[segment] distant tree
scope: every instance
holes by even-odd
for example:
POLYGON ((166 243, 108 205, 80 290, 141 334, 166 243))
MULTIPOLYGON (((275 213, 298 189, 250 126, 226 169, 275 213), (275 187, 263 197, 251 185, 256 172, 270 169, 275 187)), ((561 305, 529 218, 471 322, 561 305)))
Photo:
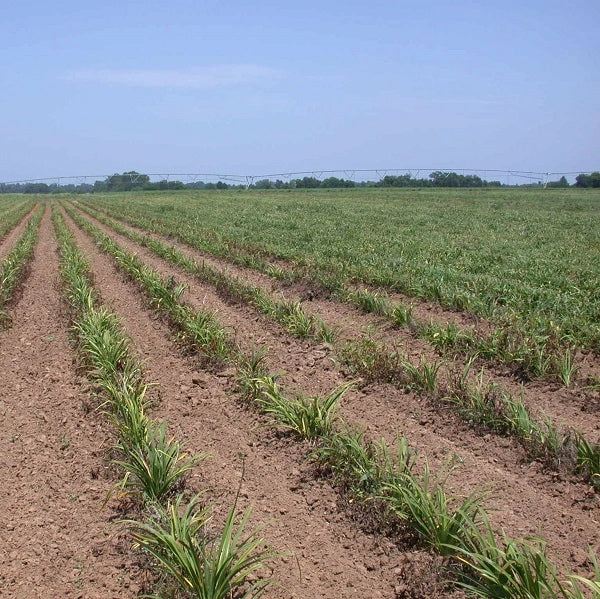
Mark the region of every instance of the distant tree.
POLYGON ((45 183, 26 183, 22 189, 22 193, 31 194, 46 194, 51 192, 50 187, 45 183))
POLYGON ((299 188, 319 188, 321 183, 320 180, 314 177, 308 177, 306 176, 301 179, 295 179, 291 181, 294 183, 294 187, 299 188))
POLYGON ((320 182, 320 187, 325 188, 347 188, 354 187, 355 185, 354 181, 346 180, 342 178, 333 177, 329 177, 320 182))
POLYGON ((135 171, 128 171, 121 174, 116 173, 105 180, 105 191, 130 191, 138 189, 141 189, 150 182, 149 176, 135 171))
POLYGON ((271 189, 275 186, 274 185, 269 179, 261 179, 263 180, 259 180, 254 183, 254 187, 257 189, 271 189))
POLYGON ((600 187, 600 171, 596 171, 589 174, 581 174, 576 177, 576 181, 575 186, 582 188, 596 188, 600 187))
POLYGON ((563 176, 557 181, 549 182, 547 183, 547 187, 554 188, 564 188, 569 187, 569 184, 565 176, 563 176))

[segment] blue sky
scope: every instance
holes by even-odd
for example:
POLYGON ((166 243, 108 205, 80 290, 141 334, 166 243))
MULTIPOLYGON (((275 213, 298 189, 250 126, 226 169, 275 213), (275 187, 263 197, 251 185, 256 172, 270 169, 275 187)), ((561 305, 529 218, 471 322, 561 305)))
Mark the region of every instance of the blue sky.
POLYGON ((504 169, 543 171, 584 171, 600 169, 600 36, 597 32, 598 1, 473 2, 333 1, 276 2, 118 1, 91 2, 22 0, 2 3, 0 46, 0 181, 70 175, 105 174, 133 169, 144 172, 256 174, 325 169, 427 168, 504 169))

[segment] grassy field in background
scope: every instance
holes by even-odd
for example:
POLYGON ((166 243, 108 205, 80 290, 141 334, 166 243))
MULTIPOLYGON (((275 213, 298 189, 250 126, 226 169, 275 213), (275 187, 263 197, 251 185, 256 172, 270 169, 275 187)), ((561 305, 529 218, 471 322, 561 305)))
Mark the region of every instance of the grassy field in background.
POLYGON ((232 243, 253 250, 257 249, 311 268, 316 272, 327 273, 358 282, 378 285, 475 313, 498 322, 514 323, 539 336, 553 334, 569 343, 600 349, 600 191, 572 189, 374 189, 262 191, 221 191, 103 194, 88 196, 91 202, 117 215, 134 218, 161 231, 217 248, 232 243))

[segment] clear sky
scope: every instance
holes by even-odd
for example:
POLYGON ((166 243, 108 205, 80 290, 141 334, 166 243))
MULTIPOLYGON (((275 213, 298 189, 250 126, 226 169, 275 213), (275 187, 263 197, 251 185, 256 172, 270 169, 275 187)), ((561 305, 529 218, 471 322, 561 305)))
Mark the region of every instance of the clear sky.
POLYGON ((57 176, 110 173, 136 169, 141 172, 261 174, 305 170, 393 168, 476 168, 546 171, 584 171, 600 169, 600 4, 598 0, 414 1, 239 1, 146 0, 142 1, 2 0, 0 14, 0 181, 57 176))

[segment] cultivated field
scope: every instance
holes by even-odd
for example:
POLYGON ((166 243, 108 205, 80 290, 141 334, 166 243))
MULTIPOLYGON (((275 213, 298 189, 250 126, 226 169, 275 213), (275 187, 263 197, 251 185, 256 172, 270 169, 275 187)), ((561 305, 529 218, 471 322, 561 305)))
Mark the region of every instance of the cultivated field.
POLYGON ((132 597, 152 591, 162 597, 228 597, 232 596, 307 597, 600 597, 600 574, 593 561, 600 548, 600 192, 579 190, 354 190, 134 193, 42 198, 0 196, 0 364, 4 380, 0 393, 0 471, 5 491, 0 494, 0 595, 8 597, 132 597))

